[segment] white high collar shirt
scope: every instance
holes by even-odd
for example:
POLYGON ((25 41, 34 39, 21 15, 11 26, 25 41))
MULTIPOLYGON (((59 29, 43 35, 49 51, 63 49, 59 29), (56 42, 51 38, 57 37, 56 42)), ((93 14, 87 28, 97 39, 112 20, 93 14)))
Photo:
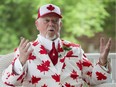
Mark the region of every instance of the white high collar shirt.
POLYGON ((39 34, 37 39, 38 39, 41 44, 48 50, 51 50, 52 48, 52 43, 55 42, 55 47, 57 50, 58 46, 58 43, 60 39, 61 38, 58 38, 53 41, 50 40, 46 38, 39 34))

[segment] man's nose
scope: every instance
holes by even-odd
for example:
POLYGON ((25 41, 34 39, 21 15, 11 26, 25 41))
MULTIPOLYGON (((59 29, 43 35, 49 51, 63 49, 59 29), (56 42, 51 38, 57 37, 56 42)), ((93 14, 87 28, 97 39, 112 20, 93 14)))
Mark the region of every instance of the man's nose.
POLYGON ((50 20, 49 23, 49 25, 54 25, 54 21, 52 20, 50 20))

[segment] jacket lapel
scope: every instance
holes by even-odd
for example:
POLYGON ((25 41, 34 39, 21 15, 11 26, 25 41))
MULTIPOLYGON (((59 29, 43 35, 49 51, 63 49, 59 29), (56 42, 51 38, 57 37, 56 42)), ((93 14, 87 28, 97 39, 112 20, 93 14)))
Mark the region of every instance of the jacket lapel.
POLYGON ((64 50, 64 44, 62 40, 59 40, 58 47, 58 62, 56 66, 58 74, 60 74, 63 68, 64 63, 66 55, 67 55, 68 51, 64 50))

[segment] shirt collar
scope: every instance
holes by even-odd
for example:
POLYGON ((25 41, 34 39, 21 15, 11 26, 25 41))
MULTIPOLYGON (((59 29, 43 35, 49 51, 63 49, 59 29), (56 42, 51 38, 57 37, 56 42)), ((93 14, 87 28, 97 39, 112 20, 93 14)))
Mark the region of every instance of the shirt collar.
MULTIPOLYGON (((38 38, 39 42, 48 50, 51 50, 52 48, 52 42, 54 41, 52 41, 48 39, 47 39, 41 35, 39 33, 38 38)), ((61 38, 58 38, 54 40, 56 49, 58 48, 58 43, 60 39, 61 38)))

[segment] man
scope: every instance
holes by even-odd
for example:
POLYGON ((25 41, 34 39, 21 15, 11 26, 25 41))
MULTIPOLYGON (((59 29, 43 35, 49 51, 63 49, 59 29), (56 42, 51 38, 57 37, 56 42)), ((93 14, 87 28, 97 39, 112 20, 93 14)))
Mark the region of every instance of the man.
POLYGON ((87 84, 91 85, 95 85, 107 82, 110 78, 110 64, 108 61, 107 57, 110 49, 111 44, 111 40, 110 38, 105 47, 104 39, 102 38, 100 42, 100 57, 98 62, 94 67, 92 64, 86 57, 80 45, 76 44, 63 40, 60 39, 60 29, 62 25, 61 19, 62 19, 60 8, 52 4, 48 4, 40 7, 38 11, 38 16, 36 22, 35 20, 35 24, 40 33, 37 38, 34 42, 30 42, 24 38, 22 36, 20 44, 15 53, 14 61, 12 63, 3 73, 2 79, 5 84, 9 86, 13 86, 22 85, 22 84, 26 87, 83 87, 84 80, 87 84))

